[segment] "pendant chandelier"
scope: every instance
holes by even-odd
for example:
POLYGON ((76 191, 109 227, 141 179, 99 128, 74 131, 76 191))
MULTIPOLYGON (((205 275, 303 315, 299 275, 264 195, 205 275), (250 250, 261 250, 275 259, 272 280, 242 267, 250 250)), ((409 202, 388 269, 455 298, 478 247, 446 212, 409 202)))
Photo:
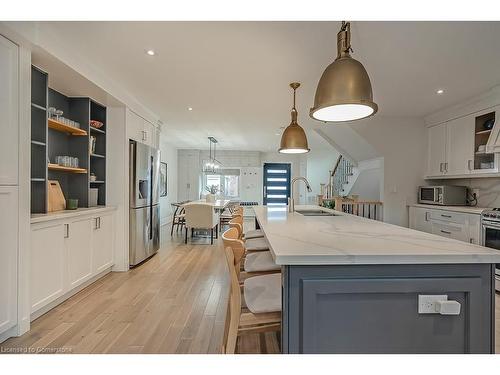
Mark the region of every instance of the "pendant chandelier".
POLYGON ((352 50, 350 42, 351 37, 350 28, 350 23, 343 21, 341 29, 337 35, 337 59, 327 67, 320 78, 315 95, 314 104, 310 111, 310 116, 317 120, 327 122, 340 122, 357 120, 371 116, 377 112, 378 108, 377 104, 373 102, 373 97, 372 88, 369 76, 362 64, 350 56, 352 50))
POLYGON ((204 166, 203 167, 203 172, 208 173, 216 173, 219 169, 221 165, 221 164, 216 158, 216 144, 219 142, 213 137, 208 137, 209 143, 209 160, 205 162, 204 166), (213 146, 213 157, 212 154, 212 144, 213 146))
POLYGON ((310 151, 308 144, 307 138, 305 132, 301 126, 297 124, 297 119, 298 113, 295 107, 296 101, 296 90, 300 85, 300 83, 294 82, 289 85, 293 90, 293 107, 291 111, 291 122, 288 126, 284 131, 282 135, 281 140, 280 147, 278 151, 281 153, 306 153, 310 151))

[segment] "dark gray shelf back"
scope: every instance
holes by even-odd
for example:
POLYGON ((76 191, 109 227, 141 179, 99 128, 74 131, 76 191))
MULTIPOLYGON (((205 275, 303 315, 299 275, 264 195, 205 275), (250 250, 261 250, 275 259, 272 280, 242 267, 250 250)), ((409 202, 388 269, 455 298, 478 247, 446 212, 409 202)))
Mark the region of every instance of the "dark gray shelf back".
MULTIPOLYGON (((55 90, 48 87, 48 74, 32 66, 32 103, 36 105, 31 107, 32 118, 31 131, 31 140, 35 141, 31 146, 31 179, 38 179, 31 182, 31 213, 47 213, 47 179, 58 180, 60 184, 66 199, 70 198, 79 199, 78 207, 89 207, 90 183, 90 171, 94 172, 101 183, 91 185, 99 189, 98 205, 106 205, 106 134, 102 132, 90 132, 89 123, 91 119, 106 123, 106 108, 88 97, 69 97, 55 90), (87 131, 87 136, 73 136, 47 127, 47 111, 50 106, 63 111, 63 117, 78 122, 81 129, 87 131), (86 174, 77 174, 47 169, 47 158, 52 163, 56 163, 56 156, 67 156, 78 157, 80 167, 88 170, 86 174), (90 157, 89 143, 90 135, 96 136, 96 153, 102 155, 103 158, 90 157)), ((101 128, 105 132, 106 125, 101 128)))

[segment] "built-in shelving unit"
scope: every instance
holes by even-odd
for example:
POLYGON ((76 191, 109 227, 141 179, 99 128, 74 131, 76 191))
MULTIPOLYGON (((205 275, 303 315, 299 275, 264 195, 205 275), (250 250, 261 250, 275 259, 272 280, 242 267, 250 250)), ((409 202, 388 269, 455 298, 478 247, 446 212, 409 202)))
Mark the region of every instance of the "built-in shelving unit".
POLYGON ((65 198, 78 199, 78 207, 90 207, 91 189, 98 189, 98 205, 106 205, 106 108, 92 99, 84 97, 71 97, 48 87, 48 74, 36 67, 32 67, 31 140, 31 213, 46 213, 48 205, 47 186, 49 180, 55 180, 59 182, 65 198), (51 106, 63 112, 63 117, 79 123, 79 127, 71 126, 58 119, 48 118, 48 110, 51 106), (78 159, 78 168, 65 166, 56 163, 57 156, 67 156, 78 159), (90 120, 97 120, 104 124, 100 129, 90 128, 90 120), (95 139, 95 151, 91 152, 90 145, 91 137, 95 139), (90 182, 90 173, 95 174, 97 181, 90 182))
POLYGON ((484 125, 487 121, 491 120, 495 121, 495 113, 494 111, 475 117, 475 140, 474 145, 475 149, 474 160, 474 170, 485 170, 494 168, 495 154, 493 153, 488 153, 484 151, 479 151, 479 146, 486 146, 491 133, 491 129, 485 129, 484 125))
POLYGON ((45 213, 47 209, 47 107, 47 89, 48 77, 47 73, 35 67, 32 67, 31 78, 31 177, 31 213, 45 213))
POLYGON ((90 125, 90 138, 95 137, 95 149, 90 152, 90 172, 96 176, 96 181, 90 182, 90 189, 98 189, 98 205, 105 205, 106 179, 106 131, 107 127, 106 122, 106 108, 94 101, 90 99, 90 120, 94 120, 103 123, 102 128, 95 128, 90 125))

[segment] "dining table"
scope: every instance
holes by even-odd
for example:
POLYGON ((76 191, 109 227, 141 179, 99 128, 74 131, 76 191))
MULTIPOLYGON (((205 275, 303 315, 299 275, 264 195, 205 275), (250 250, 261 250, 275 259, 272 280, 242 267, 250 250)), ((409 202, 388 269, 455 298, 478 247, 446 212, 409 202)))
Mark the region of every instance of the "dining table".
MULTIPOLYGON (((196 201, 193 202, 207 203, 213 206, 216 211, 222 212, 227 208, 230 203, 230 200, 226 199, 217 199, 213 202, 207 202, 206 199, 200 199, 196 201)), ((187 204, 191 203, 192 202, 188 202, 187 204)))

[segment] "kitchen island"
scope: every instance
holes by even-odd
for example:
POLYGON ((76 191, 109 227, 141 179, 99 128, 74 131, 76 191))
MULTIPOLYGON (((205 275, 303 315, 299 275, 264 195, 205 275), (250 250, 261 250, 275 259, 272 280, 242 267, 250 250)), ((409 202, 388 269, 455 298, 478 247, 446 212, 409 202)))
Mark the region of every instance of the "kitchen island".
POLYGON ((296 212, 288 213, 286 207, 260 206, 254 208, 257 226, 262 229, 270 245, 270 249, 276 263, 282 266, 283 284, 282 331, 282 353, 494 353, 494 263, 500 263, 500 253, 494 250, 417 231, 314 206, 296 206, 296 212), (426 296, 439 299, 440 303, 424 304, 426 296), (435 311, 440 306, 449 306, 450 310, 435 311))

